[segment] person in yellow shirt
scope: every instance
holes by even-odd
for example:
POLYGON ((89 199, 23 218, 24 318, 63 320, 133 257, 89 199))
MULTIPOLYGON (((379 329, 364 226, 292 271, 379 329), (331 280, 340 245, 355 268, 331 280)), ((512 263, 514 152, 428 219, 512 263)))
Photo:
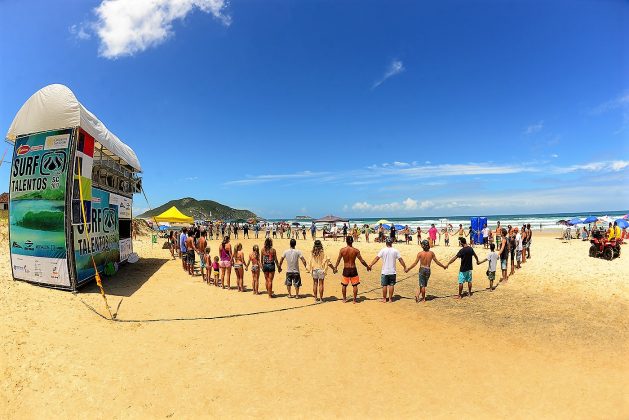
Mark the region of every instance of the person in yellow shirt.
POLYGON ((622 235, 622 232, 620 228, 617 224, 617 222, 614 222, 612 226, 612 223, 609 223, 608 235, 607 240, 612 240, 617 239, 615 240, 621 239, 622 235))
POLYGON ((622 229, 618 226, 617 222, 614 222, 613 226, 614 232, 614 236, 616 240, 618 240, 622 239, 622 229))

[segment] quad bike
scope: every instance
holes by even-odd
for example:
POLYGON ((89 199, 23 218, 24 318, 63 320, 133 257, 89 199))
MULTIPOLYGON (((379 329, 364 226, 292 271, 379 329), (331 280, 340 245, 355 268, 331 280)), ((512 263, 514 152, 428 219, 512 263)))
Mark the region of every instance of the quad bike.
POLYGON ((609 240, 604 237, 604 233, 600 231, 593 231, 592 235, 592 239, 590 241, 591 245, 589 251, 589 257, 602 257, 610 261, 614 258, 620 256, 620 245, 623 240, 617 240, 615 239, 609 240))

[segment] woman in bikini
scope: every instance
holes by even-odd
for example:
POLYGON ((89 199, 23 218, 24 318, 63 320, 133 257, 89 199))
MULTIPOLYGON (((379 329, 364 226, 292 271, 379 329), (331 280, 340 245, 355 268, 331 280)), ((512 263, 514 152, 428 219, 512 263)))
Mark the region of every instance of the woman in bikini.
POLYGON ((171 230, 169 234, 169 246, 171 254, 174 260, 175 258, 175 254, 176 240, 174 231, 171 230))
POLYGON ((420 245, 421 243, 422 238, 421 235, 422 234, 421 227, 418 226, 416 231, 417 239, 417 244, 420 245))
POLYGON ((231 264, 232 258, 232 248, 230 242, 229 244, 230 239, 227 234, 223 239, 221 244, 219 248, 219 259, 220 257, 219 266, 220 269, 221 283, 224 290, 227 284, 227 289, 231 289, 230 288, 231 264), (225 283, 225 275, 227 279, 225 283))
POLYGON ((281 272, 281 267, 279 267, 276 251, 273 247, 273 243, 271 239, 267 238, 264 243, 264 246, 262 254, 262 264, 263 262, 262 270, 264 274, 265 278, 266 287, 269 298, 273 298, 272 284, 275 272, 276 267, 277 265, 278 273, 281 272))
POLYGON ((260 265, 260 253, 258 245, 253 245, 253 252, 249 256, 249 257, 244 269, 248 270, 250 264, 251 265, 253 293, 259 295, 259 287, 260 265))
POLYGON ((237 277, 237 286, 239 292, 245 292, 244 279, 244 253, 242 250, 242 244, 238 243, 232 259, 234 269, 236 273, 237 277))

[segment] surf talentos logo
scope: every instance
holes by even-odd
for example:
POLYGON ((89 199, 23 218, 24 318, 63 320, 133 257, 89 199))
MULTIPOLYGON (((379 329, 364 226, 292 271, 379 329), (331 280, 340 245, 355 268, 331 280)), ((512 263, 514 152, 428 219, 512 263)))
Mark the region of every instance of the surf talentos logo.
POLYGON ((63 151, 53 151, 44 154, 42 158, 41 168, 40 171, 42 175, 52 175, 61 173, 65 170, 66 160, 66 153, 63 151))
POLYGON ((111 209, 104 209, 103 214, 103 230, 105 233, 109 233, 115 230, 116 221, 115 220, 115 212, 111 209))
POLYGON ((34 250, 33 244, 34 245, 32 241, 28 240, 23 244, 25 245, 24 249, 30 251, 34 250))

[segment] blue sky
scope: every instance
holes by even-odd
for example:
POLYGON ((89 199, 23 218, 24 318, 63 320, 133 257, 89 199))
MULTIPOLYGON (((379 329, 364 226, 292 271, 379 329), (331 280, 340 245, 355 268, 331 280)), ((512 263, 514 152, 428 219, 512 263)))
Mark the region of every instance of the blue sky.
MULTIPOLYGON (((51 82, 69 85, 81 102, 136 151, 144 169, 144 187, 153 206, 184 196, 216 200, 234 207, 250 209, 266 217, 318 216, 330 213, 352 216, 383 216, 521 213, 629 209, 629 3, 622 1, 312 1, 130 0, 16 1, 0 1, 0 15, 11 24, 0 27, 0 127, 6 131, 19 107, 32 93, 51 82)), ((0 185, 8 186, 9 167, 0 167, 0 185)), ((135 210, 147 209, 142 196, 135 196, 135 210)))

